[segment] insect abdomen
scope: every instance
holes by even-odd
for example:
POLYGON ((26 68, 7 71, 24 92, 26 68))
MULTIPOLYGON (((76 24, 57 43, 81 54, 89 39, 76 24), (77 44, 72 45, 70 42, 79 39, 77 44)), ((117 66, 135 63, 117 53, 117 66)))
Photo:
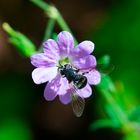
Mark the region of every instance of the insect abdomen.
POLYGON ((78 89, 81 89, 85 87, 87 83, 87 78, 84 76, 78 75, 77 81, 76 79, 74 82, 75 86, 76 85, 78 89))

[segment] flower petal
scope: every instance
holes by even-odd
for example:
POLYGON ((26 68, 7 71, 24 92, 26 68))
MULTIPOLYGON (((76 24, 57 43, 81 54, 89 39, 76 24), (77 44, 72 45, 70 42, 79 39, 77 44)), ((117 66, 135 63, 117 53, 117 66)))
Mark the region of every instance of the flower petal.
POLYGON ((31 56, 31 61, 32 65, 34 65, 36 67, 48 67, 55 66, 56 62, 56 61, 47 57, 44 53, 39 53, 41 54, 35 54, 31 56))
POLYGON ((71 93, 67 92, 67 93, 63 95, 59 95, 59 97, 60 101, 64 104, 67 104, 71 102, 71 93))
POLYGON ((51 40, 53 39, 48 39, 47 41, 43 43, 43 49, 45 53, 49 58, 53 59, 58 60, 60 55, 59 56, 60 52, 59 47, 58 46, 56 42, 57 41, 51 40))
POLYGON ((91 96, 92 92, 92 90, 90 86, 89 85, 88 83, 85 87, 77 91, 77 92, 80 97, 87 98, 91 96))
POLYGON ((45 89, 44 94, 45 99, 50 101, 51 100, 52 100, 57 96, 55 95, 59 95, 60 101, 64 104, 68 104, 66 103, 70 102, 69 92, 68 94, 67 89, 69 88, 67 83, 68 83, 67 79, 66 78, 62 78, 62 76, 58 74, 51 82, 49 82, 45 89))
POLYGON ((97 70, 93 70, 85 74, 86 78, 87 76, 88 82, 90 85, 95 85, 99 84, 101 80, 101 76, 99 72, 97 70))
POLYGON ((60 86, 60 79, 61 79, 60 75, 57 75, 53 80, 46 85, 44 92, 44 96, 47 101, 51 101, 57 96, 57 92, 60 86))
POLYGON ((51 81, 57 74, 57 69, 59 68, 55 67, 50 67, 46 68, 42 67, 43 68, 37 68, 33 70, 32 75, 33 81, 37 84, 46 83, 44 82, 51 81))
POLYGON ((80 58, 78 58, 72 61, 73 66, 77 68, 78 69, 87 69, 94 68, 96 65, 96 58, 94 56, 90 55, 88 55, 88 56, 80 58))
POLYGON ((61 32, 58 34, 57 42, 61 51, 61 54, 63 55, 67 54, 66 55, 70 53, 70 50, 74 48, 74 41, 72 36, 69 32, 65 31, 61 32))
POLYGON ((77 44, 77 47, 71 50, 71 55, 74 57, 83 57, 88 55, 92 53, 94 49, 94 43, 90 41, 85 41, 81 42, 78 46, 77 44))
POLYGON ((62 75, 60 81, 60 86, 58 92, 57 90, 59 96, 60 95, 65 95, 66 94, 68 89, 69 89, 69 84, 67 79, 62 77, 62 75))

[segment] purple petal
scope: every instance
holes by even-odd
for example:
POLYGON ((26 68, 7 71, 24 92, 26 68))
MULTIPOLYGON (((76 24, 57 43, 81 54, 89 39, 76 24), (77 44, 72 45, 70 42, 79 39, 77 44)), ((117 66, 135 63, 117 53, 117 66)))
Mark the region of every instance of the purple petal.
POLYGON ((71 94, 69 90, 70 87, 67 79, 66 78, 62 78, 61 76, 60 82, 60 86, 57 92, 57 96, 58 94, 59 96, 60 101, 64 104, 68 104, 71 100, 71 94))
POLYGON ((80 97, 87 98, 91 96, 92 92, 92 90, 90 86, 89 85, 88 83, 85 87, 77 91, 77 92, 80 97))
POLYGON ((100 83, 101 77, 100 73, 96 70, 93 70, 85 74, 86 78, 87 76, 88 82, 91 86, 92 85, 96 85, 100 83))
POLYGON ((59 95, 59 97, 60 101, 64 104, 67 104, 71 102, 71 93, 67 92, 67 93, 63 95, 59 95))
POLYGON ((57 41, 51 40, 53 39, 48 39, 47 41, 43 43, 43 48, 46 55, 50 58, 55 60, 59 60, 60 56, 60 51, 58 46, 56 42, 57 41))
POLYGON ((90 55, 87 56, 82 58, 78 58, 72 61, 73 66, 77 68, 78 69, 87 69, 94 68, 96 65, 96 58, 94 56, 90 55))
POLYGON ((57 96, 57 92, 61 84, 60 83, 60 79, 61 79, 60 75, 57 75, 52 81, 47 84, 45 89, 44 92, 44 96, 47 101, 51 101, 57 96))
POLYGON ((45 89, 44 94, 45 99, 48 100, 52 100, 57 96, 55 95, 59 95, 59 97, 62 103, 67 104, 70 100, 71 99, 67 96, 69 96, 67 91, 69 87, 68 86, 68 82, 66 78, 62 78, 62 77, 61 75, 57 75, 51 82, 49 82, 45 89))
POLYGON ((84 41, 80 43, 76 48, 72 49, 71 54, 73 57, 83 57, 88 55, 92 53, 94 49, 94 43, 90 41, 84 41))
POLYGON ((37 84, 46 83, 44 82, 51 81, 57 74, 57 69, 59 68, 55 67, 50 67, 46 68, 42 67, 43 68, 37 68, 33 70, 32 75, 33 81, 37 84))
POLYGON ((39 53, 41 54, 35 54, 31 56, 31 61, 32 65, 34 65, 36 67, 50 67, 55 66, 56 62, 56 61, 47 57, 44 53, 39 53))
POLYGON ((60 86, 58 92, 57 90, 59 96, 60 95, 65 95, 66 94, 68 89, 69 89, 69 84, 67 79, 66 78, 62 78, 62 75, 60 81, 60 86))
POLYGON ((69 32, 65 31, 61 32, 58 34, 58 37, 57 42, 61 51, 61 53, 62 55, 69 54, 71 49, 75 48, 74 47, 74 41, 72 36, 69 32))

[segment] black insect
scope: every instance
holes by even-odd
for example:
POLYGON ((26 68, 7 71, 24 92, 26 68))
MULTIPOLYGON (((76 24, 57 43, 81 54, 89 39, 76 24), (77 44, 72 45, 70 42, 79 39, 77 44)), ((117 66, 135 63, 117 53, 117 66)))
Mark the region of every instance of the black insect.
POLYGON ((67 65, 62 66, 59 68, 60 72, 61 75, 65 77, 66 77, 70 84, 72 81, 74 85, 79 89, 81 89, 85 87, 87 83, 87 78, 82 74, 77 73, 80 71, 78 70, 73 68, 70 64, 65 64, 67 65))
POLYGON ((80 90, 86 86, 87 84, 87 78, 83 75, 85 74, 81 74, 77 73, 80 71, 74 68, 69 64, 65 64, 67 65, 61 66, 59 67, 59 71, 62 76, 67 78, 67 79, 69 83, 72 88, 71 92, 72 102, 72 107, 74 114, 78 117, 80 117, 83 113, 84 108, 85 106, 85 102, 84 98, 80 97, 78 94, 78 90, 80 90))

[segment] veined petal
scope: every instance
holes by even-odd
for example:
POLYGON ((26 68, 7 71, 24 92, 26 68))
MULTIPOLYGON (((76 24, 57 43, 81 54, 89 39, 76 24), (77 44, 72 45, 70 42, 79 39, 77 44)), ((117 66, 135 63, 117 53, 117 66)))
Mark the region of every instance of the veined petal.
POLYGON ((47 57, 44 53, 39 53, 41 54, 35 54, 31 56, 31 61, 32 65, 34 65, 36 67, 48 67, 55 66, 56 62, 55 60, 47 57))
POLYGON ((60 58, 60 51, 58 46, 56 42, 57 41, 55 41, 52 39, 48 39, 47 41, 43 43, 43 48, 44 52, 49 58, 57 60, 60 58))
POLYGON ((57 74, 57 69, 59 68, 55 67, 50 67, 46 68, 42 67, 41 68, 37 68, 33 70, 32 75, 33 81, 37 84, 46 83, 44 82, 51 81, 57 74))
POLYGON ((57 42, 61 51, 61 55, 69 54, 71 49, 75 48, 74 47, 74 41, 72 36, 69 32, 65 31, 61 32, 58 34, 57 42))
POLYGON ((60 81, 61 78, 60 75, 57 75, 53 80, 46 85, 44 92, 44 96, 47 101, 51 101, 57 96, 57 92, 60 86, 61 86, 60 81))
POLYGON ((71 50, 71 53, 72 57, 83 57, 88 55, 92 53, 94 49, 94 43, 90 41, 85 41, 81 42, 78 46, 77 44, 77 48, 76 46, 75 48, 71 50))
POLYGON ((59 95, 59 97, 60 101, 64 104, 67 104, 71 102, 71 92, 70 94, 68 90, 67 93, 63 95, 59 95))
POLYGON ((77 91, 77 92, 80 97, 87 98, 91 96, 92 92, 92 90, 90 86, 89 85, 88 83, 85 87, 77 91))
POLYGON ((96 69, 92 70, 85 74, 85 75, 87 78, 89 84, 92 85, 98 85, 96 84, 100 83, 101 77, 100 73, 96 70, 94 70, 96 69))
POLYGON ((93 68, 96 66, 96 58, 94 56, 90 55, 88 55, 88 56, 80 58, 76 58, 76 59, 72 61, 73 66, 77 68, 78 69, 82 69, 80 70, 84 69, 88 69, 93 68))

